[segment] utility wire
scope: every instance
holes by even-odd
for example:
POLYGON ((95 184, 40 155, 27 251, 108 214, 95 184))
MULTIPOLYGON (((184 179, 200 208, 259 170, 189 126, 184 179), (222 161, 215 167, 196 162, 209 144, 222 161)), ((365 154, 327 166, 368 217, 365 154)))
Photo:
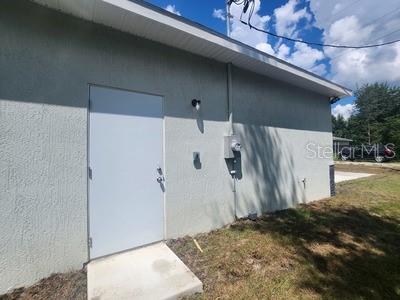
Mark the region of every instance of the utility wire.
MULTIPOLYGON (((394 34, 398 32, 400 32, 400 29, 398 29, 396 30, 384 35, 372 40, 373 42, 394 34)), ((348 49, 346 50, 345 50, 338 55, 337 55, 328 59, 332 60, 331 61, 341 57, 345 54, 348 52, 346 51, 355 50, 353 49, 348 49)))
POLYGON ((328 23, 336 16, 344 11, 346 11, 349 7, 354 6, 354 5, 359 3, 360 1, 361 3, 361 0, 357 0, 344 7, 338 11, 331 15, 331 17, 329 19, 328 23))
MULTIPOLYGON (((397 12, 400 10, 400 6, 398 7, 395 8, 395 9, 388 12, 383 15, 380 16, 370 21, 364 25, 362 26, 365 27, 366 27, 374 23, 379 20, 386 18, 387 16, 397 12)), ((380 23, 379 21, 378 24, 380 23)))
POLYGON ((382 43, 367 45, 354 46, 344 45, 326 44, 314 42, 311 42, 298 39, 291 38, 273 33, 263 29, 258 28, 253 26, 249 23, 241 20, 241 24, 242 23, 249 26, 250 28, 260 32, 262 32, 272 36, 290 41, 295 42, 311 45, 325 47, 339 48, 346 49, 360 49, 373 48, 382 46, 389 45, 400 42, 400 39, 382 43))
MULTIPOLYGON (((398 7, 395 8, 395 9, 388 12, 383 15, 380 16, 371 20, 367 23, 363 25, 364 28, 375 23, 376 23, 376 25, 382 22, 383 21, 377 22, 377 21, 385 18, 389 15, 396 13, 400 10, 400 6, 398 7)), ((370 39, 369 38, 368 43, 374 42, 380 40, 385 37, 397 32, 398 30, 395 31, 384 35, 374 39, 370 39)), ((352 28, 348 31, 350 32, 354 32, 355 30, 356 29, 352 28)), ((334 59, 337 57, 339 57, 343 55, 339 55, 332 58, 330 59, 334 59)), ((332 42, 334 43, 338 42, 336 41, 338 40, 334 41, 332 42)), ((347 49, 350 50, 355 50, 353 49, 347 49)))
MULTIPOLYGON (((251 24, 251 20, 254 10, 255 5, 254 0, 229 0, 228 3, 229 10, 232 3, 239 5, 243 4, 244 6, 239 21, 243 24, 249 26, 249 28, 275 37, 294 42, 310 45, 324 47, 338 48, 347 49, 360 49, 373 48, 382 46, 389 45, 400 42, 400 39, 395 40, 387 42, 367 45, 359 45, 355 46, 351 45, 323 44, 325 43, 312 42, 280 35, 261 28, 256 27, 251 24), (242 19, 243 14, 246 14, 249 8, 250 8, 247 22, 242 19)), ((228 13, 228 17, 232 17, 229 11, 228 13)))

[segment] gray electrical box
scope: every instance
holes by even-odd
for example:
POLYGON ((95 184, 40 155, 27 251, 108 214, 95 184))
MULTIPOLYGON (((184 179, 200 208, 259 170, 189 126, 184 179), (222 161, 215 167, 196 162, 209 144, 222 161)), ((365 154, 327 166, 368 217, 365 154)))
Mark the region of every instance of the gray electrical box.
POLYGON ((238 137, 234 135, 229 135, 231 136, 225 136, 224 139, 224 158, 228 159, 233 158, 235 157, 234 152, 240 152, 242 147, 241 141, 240 141, 238 137))

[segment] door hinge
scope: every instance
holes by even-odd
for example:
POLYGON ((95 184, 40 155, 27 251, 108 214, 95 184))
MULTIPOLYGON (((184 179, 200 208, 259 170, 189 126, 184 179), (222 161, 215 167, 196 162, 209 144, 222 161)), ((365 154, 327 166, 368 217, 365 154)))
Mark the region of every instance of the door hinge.
POLYGON ((88 243, 89 248, 92 248, 92 238, 90 237, 89 236, 88 243))
POLYGON ((91 167, 88 167, 88 173, 89 179, 92 179, 92 171, 91 167))

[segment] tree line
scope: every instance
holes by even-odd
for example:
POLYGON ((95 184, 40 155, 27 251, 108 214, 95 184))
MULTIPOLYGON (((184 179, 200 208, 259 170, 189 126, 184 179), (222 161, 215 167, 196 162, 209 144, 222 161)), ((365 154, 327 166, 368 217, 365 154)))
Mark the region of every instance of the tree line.
POLYGON ((390 143, 394 144, 396 149, 400 149, 400 87, 396 86, 392 86, 386 83, 376 83, 372 84, 367 84, 356 90, 354 94, 356 98, 355 103, 355 111, 347 121, 340 114, 336 117, 332 116, 332 124, 333 136, 352 139, 354 145, 369 144, 386 144, 390 143))

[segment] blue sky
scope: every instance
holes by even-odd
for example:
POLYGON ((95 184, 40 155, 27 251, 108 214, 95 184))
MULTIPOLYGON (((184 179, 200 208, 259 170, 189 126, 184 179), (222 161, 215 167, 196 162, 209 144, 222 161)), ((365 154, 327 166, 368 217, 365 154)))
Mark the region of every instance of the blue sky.
MULTIPOLYGON (((160 7, 165 8, 169 5, 174 5, 177 10, 186 18, 190 19, 215 30, 221 33, 226 33, 226 26, 222 21, 212 17, 213 11, 215 9, 225 9, 225 0, 205 0, 201 1, 185 0, 147 0, 147 2, 151 3, 160 7)), ((262 11, 273 11, 273 9, 282 5, 287 1, 285 0, 275 0, 273 1, 264 1, 262 4, 262 11)))
MULTIPOLYGON (((378 5, 376 0, 255 0, 256 8, 252 20, 253 25, 282 35, 305 40, 326 43, 356 45, 383 42, 400 38, 400 0, 382 0, 378 5)), ((308 46, 279 39, 255 31, 242 24, 238 20, 242 8, 233 4, 231 12, 234 17, 232 21, 232 37, 265 52, 278 57, 333 81, 353 89, 364 84, 379 81, 384 81, 395 84, 400 83, 400 44, 372 49, 354 50, 346 50, 308 46)), ((226 33, 226 23, 223 19, 225 15, 225 0, 205 0, 201 1, 177 0, 147 0, 151 3, 206 26, 221 33, 226 33)), ((333 106, 332 111, 334 115, 341 114, 348 118, 354 111, 354 97, 342 100, 333 106)))

